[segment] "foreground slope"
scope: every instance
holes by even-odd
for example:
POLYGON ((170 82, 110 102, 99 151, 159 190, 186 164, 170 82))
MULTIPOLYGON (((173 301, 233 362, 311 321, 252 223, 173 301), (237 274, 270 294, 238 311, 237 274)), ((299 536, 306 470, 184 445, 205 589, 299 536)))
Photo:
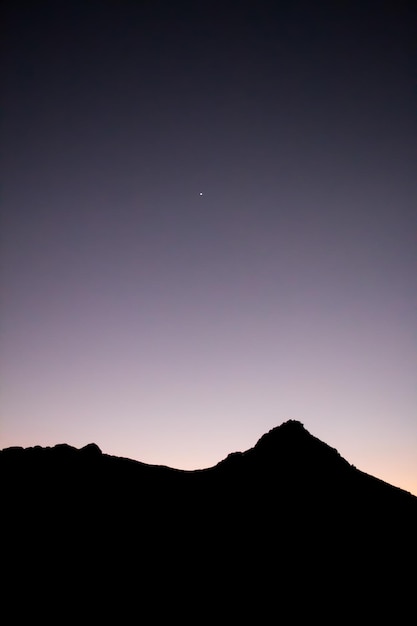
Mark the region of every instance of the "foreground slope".
POLYGON ((369 604, 376 611, 371 589, 392 598, 400 593, 404 607, 416 556, 417 497, 355 469, 332 448, 311 435, 299 422, 289 421, 265 434, 250 451, 232 454, 212 468, 190 472, 145 464, 104 454, 93 443, 79 450, 63 444, 50 448, 9 448, 0 453, 4 534, 14 551, 14 562, 35 581, 41 563, 48 583, 54 590, 57 580, 66 581, 75 570, 77 582, 84 588, 91 581, 115 590, 134 588, 144 602, 149 594, 179 599, 189 594, 201 601, 231 603, 235 611, 266 596, 283 601, 294 585, 303 593, 331 593, 342 602, 369 604))

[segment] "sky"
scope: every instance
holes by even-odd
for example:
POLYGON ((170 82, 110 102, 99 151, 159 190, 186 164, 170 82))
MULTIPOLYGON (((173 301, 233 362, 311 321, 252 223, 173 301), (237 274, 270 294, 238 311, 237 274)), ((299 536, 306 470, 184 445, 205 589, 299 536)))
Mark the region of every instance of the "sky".
POLYGON ((265 432, 289 419, 295 419, 360 469, 417 495, 417 434, 416 235, 417 231, 415 47, 417 11, 406 1, 290 2, 75 0, 26 2, 6 0, 3 7, 1 214, 0 447, 69 444, 80 447, 94 441, 107 453, 183 469, 211 467, 232 451, 250 449, 265 432))

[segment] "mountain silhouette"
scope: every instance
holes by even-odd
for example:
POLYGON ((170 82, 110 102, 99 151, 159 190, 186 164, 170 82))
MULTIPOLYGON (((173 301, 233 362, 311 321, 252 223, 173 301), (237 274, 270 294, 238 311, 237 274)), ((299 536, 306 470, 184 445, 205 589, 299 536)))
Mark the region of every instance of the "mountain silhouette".
POLYGON ((126 594, 125 609, 133 599, 162 620, 195 616, 194 624, 211 619, 249 619, 250 610, 259 623, 278 605, 298 615, 305 601, 312 602, 322 618, 332 614, 332 606, 338 606, 336 622, 351 613, 386 617, 392 604, 397 616, 410 610, 417 552, 417 497, 354 468, 337 451, 310 434, 300 422, 291 420, 265 434, 249 451, 233 453, 213 467, 204 470, 184 471, 103 454, 95 443, 78 449, 62 443, 53 447, 7 448, 0 452, 0 464, 3 537, 7 538, 11 558, 6 566, 9 580, 16 581, 20 592, 38 597, 47 591, 67 606, 86 612, 88 605, 97 618, 107 599, 126 594))

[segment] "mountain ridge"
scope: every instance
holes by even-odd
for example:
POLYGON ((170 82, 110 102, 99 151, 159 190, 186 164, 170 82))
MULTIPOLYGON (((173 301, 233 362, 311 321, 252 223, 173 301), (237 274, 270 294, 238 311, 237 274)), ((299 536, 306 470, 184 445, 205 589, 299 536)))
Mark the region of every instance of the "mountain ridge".
POLYGON ((309 612, 318 603, 320 617, 335 605, 345 613, 386 617, 388 601, 394 604, 395 615, 411 610, 414 585, 412 573, 417 556, 417 497, 354 468, 333 448, 310 434, 300 422, 288 421, 265 434, 248 451, 232 453, 212 467, 200 470, 180 470, 105 454, 93 443, 78 449, 63 443, 53 447, 7 448, 0 452, 0 470, 3 535, 12 549, 5 568, 9 579, 19 581, 19 594, 34 594, 36 602, 46 591, 63 598, 63 606, 77 606, 79 612, 84 611, 85 597, 78 588, 86 589, 94 609, 105 599, 118 597, 117 614, 126 601, 126 589, 131 596, 130 610, 136 611, 138 593, 142 607, 147 605, 148 597, 152 599, 147 610, 160 611, 169 622, 175 605, 190 613, 195 624, 195 614, 191 608, 197 604, 215 620, 226 613, 232 622, 245 618, 250 607, 258 624, 279 606, 293 612, 301 598, 309 598, 309 612), (324 591, 331 601, 322 600, 324 591))
POLYGON ((277 469, 282 469, 283 463, 292 464, 302 461, 316 462, 321 456, 321 464, 324 456, 345 469, 350 468, 361 474, 370 478, 395 490, 408 494, 417 500, 417 496, 408 491, 358 469, 341 456, 337 449, 327 444, 311 434, 300 421, 290 419, 271 429, 260 437, 254 446, 244 451, 238 451, 232 452, 213 466, 192 470, 180 469, 162 464, 153 464, 134 459, 108 454, 102 451, 96 443, 92 442, 85 445, 80 448, 64 443, 59 443, 52 446, 43 446, 37 445, 28 447, 12 446, 0 450, 0 464, 5 462, 22 461, 23 455, 28 457, 28 463, 41 455, 54 457, 64 459, 76 458, 93 460, 99 458, 129 463, 131 467, 138 467, 172 472, 185 475, 200 475, 250 460, 252 464, 258 462, 266 469, 271 469, 271 464, 275 464, 277 469))

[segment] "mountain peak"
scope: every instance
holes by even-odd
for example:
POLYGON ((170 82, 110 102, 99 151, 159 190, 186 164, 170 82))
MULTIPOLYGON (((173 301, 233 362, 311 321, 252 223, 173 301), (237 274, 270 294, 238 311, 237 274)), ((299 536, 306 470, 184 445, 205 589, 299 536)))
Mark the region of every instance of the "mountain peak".
POLYGON ((304 424, 297 420, 290 419, 280 425, 273 428, 269 431, 263 435, 256 445, 257 445, 263 440, 275 438, 277 436, 281 437, 284 436, 294 436, 298 437, 302 434, 309 434, 307 430, 305 429, 304 424))
POLYGON ((261 437, 253 447, 243 452, 236 452, 228 455, 217 467, 232 470, 234 474, 238 470, 261 472, 276 476, 282 475, 289 471, 293 477, 296 475, 310 480, 312 474, 332 473, 336 471, 350 467, 349 463, 341 457, 337 450, 329 446, 309 433, 300 421, 291 419, 272 429, 261 437))
POLYGON ((272 429, 262 436, 252 450, 267 452, 268 450, 277 452, 282 449, 288 451, 292 449, 294 451, 300 447, 304 448, 306 442, 319 441, 308 432, 300 421, 291 419, 272 429))
POLYGON ((228 456, 220 465, 232 466, 236 469, 244 464, 253 469, 257 468, 263 472, 271 472, 275 475, 290 471, 292 476, 296 475, 309 482, 313 474, 317 476, 346 470, 350 465, 336 450, 312 435, 308 431, 300 421, 291 419, 272 429, 260 438, 254 447, 242 453, 236 453, 228 456))

